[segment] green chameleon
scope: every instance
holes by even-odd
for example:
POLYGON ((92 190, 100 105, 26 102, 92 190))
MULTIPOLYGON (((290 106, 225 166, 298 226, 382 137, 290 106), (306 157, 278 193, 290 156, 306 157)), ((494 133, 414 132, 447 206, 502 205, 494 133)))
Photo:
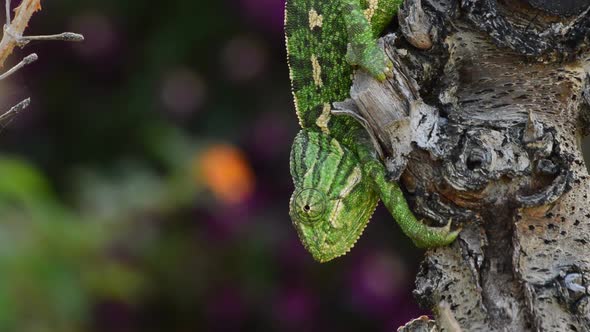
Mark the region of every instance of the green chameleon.
POLYGON ((290 216, 305 247, 317 261, 324 262, 343 255, 351 249, 362 233, 378 203, 381 199, 406 235, 419 247, 430 247, 446 245, 454 241, 460 231, 450 231, 450 221, 446 227, 430 227, 417 220, 409 208, 397 183, 388 179, 386 170, 364 128, 351 117, 332 117, 331 103, 347 99, 352 82, 352 65, 357 65, 381 81, 392 74, 392 64, 377 44, 376 39, 394 15, 403 0, 287 0, 285 20, 286 40, 292 86, 296 109, 302 129, 296 137, 292 147, 290 164, 295 190, 290 202, 290 216))

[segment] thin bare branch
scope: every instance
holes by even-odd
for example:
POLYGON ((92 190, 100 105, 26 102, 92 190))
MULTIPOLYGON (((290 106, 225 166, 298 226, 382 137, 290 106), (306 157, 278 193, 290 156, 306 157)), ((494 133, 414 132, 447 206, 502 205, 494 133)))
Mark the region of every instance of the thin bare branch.
MULTIPOLYGON (((29 21, 34 13, 41 9, 41 0, 23 0, 20 5, 16 8, 14 19, 11 19, 11 0, 5 0, 6 20, 4 27, 4 33, 0 42, 0 68, 3 67, 4 63, 7 58, 13 51, 16 46, 22 47, 31 41, 71 41, 76 42, 85 40, 82 35, 71 32, 65 32, 60 34, 32 36, 23 36, 24 31, 28 25, 29 21)), ((30 103, 30 98, 27 98, 0 116, 0 130, 8 125, 18 113, 28 107, 30 103)), ((0 80, 5 79, 27 65, 37 60, 38 56, 33 53, 26 57, 19 63, 0 76, 0 80)))
POLYGON ((0 130, 5 128, 14 118, 16 115, 25 109, 29 107, 31 100, 30 98, 27 98, 11 108, 10 110, 1 115, 0 116, 0 122, 1 126, 0 130))
POLYGON ((64 33, 49 35, 27 36, 22 36, 20 37, 16 36, 15 38, 18 44, 25 44, 31 41, 58 41, 79 42, 84 41, 83 35, 71 32, 64 32, 64 33))
POLYGON ((38 58, 37 54, 33 53, 24 58, 23 60, 6 72, 4 74, 0 75, 0 80, 1 80, 5 79, 13 74, 25 66, 34 62, 39 59, 38 58))
MULTIPOLYGON (((4 29, 4 34, 0 43, 0 69, 4 64, 4 62, 18 44, 14 36, 22 36, 26 28, 33 13, 41 9, 41 0, 23 0, 20 6, 16 8, 14 18, 9 25, 6 25, 4 29)), ((11 4, 7 4, 8 8, 11 4)))
POLYGON ((10 0, 6 0, 5 2, 6 16, 6 25, 10 25, 11 21, 11 13, 10 15, 11 2, 10 0))

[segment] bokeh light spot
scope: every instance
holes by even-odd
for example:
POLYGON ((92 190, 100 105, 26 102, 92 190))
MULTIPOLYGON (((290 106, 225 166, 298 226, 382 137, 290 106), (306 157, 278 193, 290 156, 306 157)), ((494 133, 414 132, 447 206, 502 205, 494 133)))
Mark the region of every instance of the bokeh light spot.
POLYGON ((363 287, 370 296, 379 299, 387 299, 394 296, 395 292, 399 290, 405 281, 404 269, 403 264, 399 258, 399 257, 383 253, 368 257, 364 263, 364 268, 361 274, 361 282, 363 287))
POLYGON ((81 43, 72 44, 78 54, 86 58, 92 58, 99 59, 110 56, 115 53, 117 38, 117 34, 111 21, 103 14, 96 12, 88 12, 77 15, 72 19, 71 30, 85 35, 85 42, 81 43))
POLYGON ((246 37, 236 37, 227 43, 222 53, 223 68, 229 80, 241 82, 252 80, 259 76, 264 70, 267 64, 268 58, 267 52, 261 43, 253 39, 246 37))
POLYGON ((356 266, 352 271, 350 277, 351 286, 350 287, 353 302, 357 309, 364 312, 368 315, 385 318, 389 316, 389 311, 394 305, 395 300, 401 297, 408 283, 408 276, 403 262, 398 255, 382 251, 377 253, 367 253, 362 255, 356 266))
POLYGON ((206 87, 203 79, 193 71, 187 68, 179 68, 173 70, 165 75, 162 83, 161 94, 161 100, 166 109, 177 116, 182 116, 190 114, 198 110, 204 103, 206 95, 206 87))
POLYGON ((236 204, 246 199, 252 194, 255 183, 253 172, 248 162, 242 152, 233 146, 221 144, 211 146, 199 155, 196 160, 195 166, 197 179, 203 182, 213 193, 219 200, 227 204, 236 204))

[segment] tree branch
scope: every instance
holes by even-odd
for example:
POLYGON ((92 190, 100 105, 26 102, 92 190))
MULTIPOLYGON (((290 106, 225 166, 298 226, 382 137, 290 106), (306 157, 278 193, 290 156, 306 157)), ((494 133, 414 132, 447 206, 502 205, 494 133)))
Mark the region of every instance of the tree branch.
POLYGON ((579 139, 587 131, 590 83, 590 50, 587 43, 590 20, 590 8, 573 17, 558 17, 522 2, 483 0, 406 0, 400 14, 400 24, 404 37, 389 35, 382 39, 385 50, 395 65, 393 78, 382 84, 360 70, 356 72, 350 100, 335 105, 366 120, 386 155, 385 161, 393 179, 400 175, 416 214, 425 217, 435 226, 451 220, 463 229, 457 241, 450 246, 428 250, 418 275, 414 293, 420 305, 433 310, 435 321, 418 319, 400 329, 405 332, 443 331, 590 331, 590 206, 590 178, 578 145, 579 139), (403 26, 425 24, 427 28, 403 26))
MULTIPOLYGON (((29 21, 34 13, 42 8, 40 0, 23 0, 20 6, 16 8, 14 20, 10 15, 11 1, 6 0, 5 4, 6 14, 6 23, 4 26, 4 32, 2 40, 0 42, 0 68, 2 68, 6 59, 13 51, 16 46, 24 47, 29 42, 34 40, 39 41, 47 41, 54 40, 79 42, 84 40, 83 36, 79 34, 70 32, 66 32, 58 34, 33 36, 23 36, 24 31, 28 25, 29 21)), ((0 122, 2 129, 21 111, 29 106, 31 98, 27 98, 0 116, 0 122)), ((33 53, 23 59, 23 60, 0 76, 0 80, 6 79, 20 69, 29 64, 34 62, 38 59, 37 55, 33 53)))
POLYGON ((23 0, 20 6, 15 9, 15 17, 11 21, 10 14, 10 1, 6 0, 7 12, 8 17, 6 19, 7 24, 4 27, 4 32, 2 40, 0 42, 0 68, 4 67, 4 63, 8 57, 13 51, 15 47, 19 45, 18 37, 22 36, 32 16, 36 11, 41 10, 41 0, 23 0))

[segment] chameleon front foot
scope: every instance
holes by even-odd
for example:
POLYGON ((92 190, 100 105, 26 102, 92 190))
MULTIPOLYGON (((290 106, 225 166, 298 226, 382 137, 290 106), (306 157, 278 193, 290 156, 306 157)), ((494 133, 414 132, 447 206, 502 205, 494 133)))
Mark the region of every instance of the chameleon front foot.
POLYGON ((447 245, 453 242, 457 237, 461 230, 451 231, 451 221, 449 221, 445 227, 434 227, 428 226, 416 218, 408 205, 403 193, 397 182, 388 180, 386 174, 386 170, 383 164, 377 160, 372 155, 368 148, 363 145, 359 145, 358 153, 360 158, 364 163, 364 170, 367 175, 374 180, 375 189, 379 194, 382 201, 404 233, 407 236, 412 240, 417 247, 423 248, 438 247, 447 245))
POLYGON ((358 52, 349 43, 349 45, 346 57, 349 64, 359 66, 370 74, 376 79, 383 82, 388 77, 393 77, 393 63, 386 55, 384 51, 378 47, 376 43, 374 45, 365 48, 358 52))
POLYGON ((420 248, 428 248, 444 246, 451 244, 457 237, 462 229, 451 231, 451 221, 449 221, 445 227, 434 227, 428 226, 421 222, 416 220, 413 225, 404 225, 407 227, 402 227, 407 236, 411 238, 415 245, 420 248))

